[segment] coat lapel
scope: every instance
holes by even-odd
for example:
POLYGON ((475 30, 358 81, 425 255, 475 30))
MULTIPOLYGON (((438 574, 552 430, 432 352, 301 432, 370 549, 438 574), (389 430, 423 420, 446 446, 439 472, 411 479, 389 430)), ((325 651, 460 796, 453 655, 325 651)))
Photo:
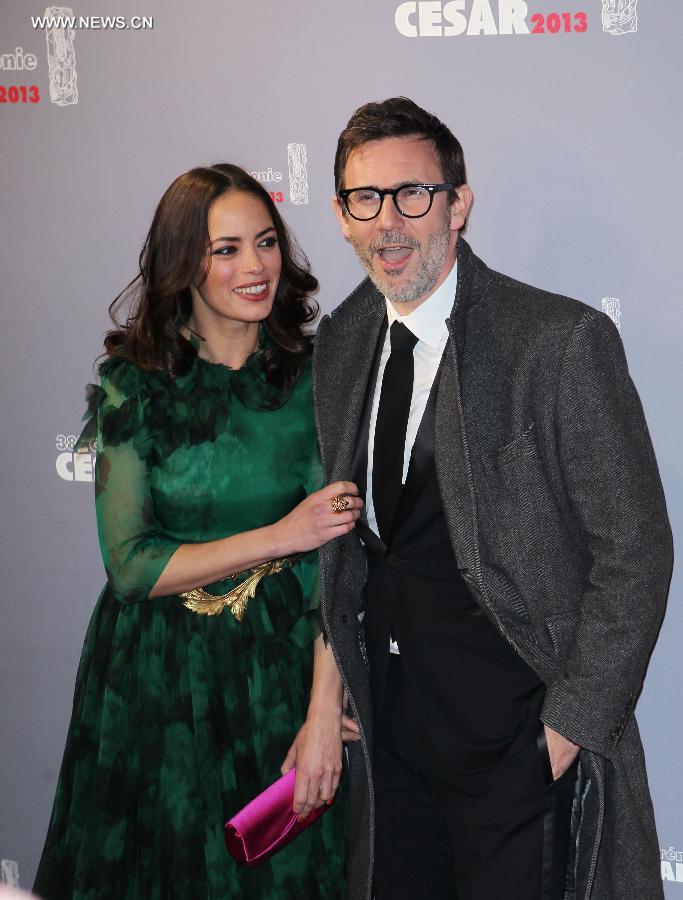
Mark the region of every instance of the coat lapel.
POLYGON ((356 434, 354 456, 352 467, 352 478, 359 488, 361 495, 365 497, 367 486, 368 444, 370 420, 376 384, 388 323, 385 315, 382 322, 375 346, 374 356, 365 391, 365 398, 359 427, 356 434))
POLYGON ((361 539, 376 553, 381 554, 387 549, 381 538, 367 525, 367 476, 369 427, 377 377, 388 324, 386 314, 382 320, 376 342, 374 356, 365 388, 365 396, 360 424, 357 430, 351 479, 358 487, 361 497, 366 501, 356 526, 361 539))
POLYGON ((410 462, 406 483, 402 492, 392 532, 394 537, 413 507, 430 469, 435 464, 437 455, 441 453, 441 474, 439 482, 452 540, 460 560, 462 548, 455 547, 455 530, 456 518, 460 529, 469 534, 474 523, 473 500, 469 491, 465 489, 465 443, 460 400, 460 383, 458 358, 464 347, 464 335, 466 311, 470 303, 473 284, 473 253, 463 238, 458 239, 458 278, 453 308, 447 324, 449 336, 418 431, 410 462), (462 519, 453 513, 467 505, 466 515, 462 519), (455 471, 459 473, 457 478, 453 477, 455 471))
POLYGON ((442 362, 442 372, 437 391, 436 404, 434 456, 441 497, 455 554, 461 568, 475 568, 475 550, 478 537, 475 495, 470 473, 466 429, 464 418, 461 379, 461 363, 465 347, 466 324, 468 311, 485 297, 490 277, 487 269, 477 262, 468 244, 460 237, 458 243, 458 277, 455 302, 447 324, 449 335, 442 362))
POLYGON ((437 391, 435 421, 434 458, 442 503, 456 557, 460 567, 472 568, 474 564, 473 555, 473 538, 476 526, 473 492, 469 485, 467 474, 469 470, 464 435, 456 343, 453 331, 450 327, 451 336, 444 351, 442 374, 437 391))
MULTIPOLYGON (((379 336, 386 318, 386 311, 382 296, 366 281, 357 290, 359 303, 343 325, 344 343, 339 345, 326 339, 321 346, 316 346, 316 358, 314 362, 314 377, 316 381, 316 404, 326 475, 329 481, 350 480, 355 476, 365 481, 365 474, 362 470, 362 458, 368 454, 359 443, 363 422, 369 383, 374 367, 379 336)), ((334 328, 330 336, 333 342, 334 328)))

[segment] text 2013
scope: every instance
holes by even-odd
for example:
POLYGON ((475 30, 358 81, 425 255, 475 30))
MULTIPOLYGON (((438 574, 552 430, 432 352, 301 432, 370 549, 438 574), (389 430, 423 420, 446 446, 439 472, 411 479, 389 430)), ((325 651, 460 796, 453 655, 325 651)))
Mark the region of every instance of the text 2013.
POLYGON ((28 86, 24 85, 15 85, 7 87, 0 85, 0 104, 9 103, 13 104, 24 103, 39 103, 41 98, 39 86, 33 85, 28 86))
POLYGON ((578 12, 574 13, 566 12, 561 13, 550 13, 545 15, 537 13, 531 16, 530 21, 534 24, 530 34, 539 34, 548 33, 555 34, 560 32, 569 33, 571 32, 582 33, 586 32, 588 27, 588 18, 586 12, 578 12))

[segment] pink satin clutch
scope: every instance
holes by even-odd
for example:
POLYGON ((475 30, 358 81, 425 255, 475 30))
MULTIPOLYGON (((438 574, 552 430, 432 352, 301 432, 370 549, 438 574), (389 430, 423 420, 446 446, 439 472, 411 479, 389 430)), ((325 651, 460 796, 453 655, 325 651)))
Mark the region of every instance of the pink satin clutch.
POLYGON ((316 820, 329 808, 329 804, 313 809, 306 819, 301 821, 293 810, 296 770, 291 769, 272 784, 229 819, 225 826, 225 840, 227 849, 236 860, 251 866, 257 865, 284 847, 316 820))

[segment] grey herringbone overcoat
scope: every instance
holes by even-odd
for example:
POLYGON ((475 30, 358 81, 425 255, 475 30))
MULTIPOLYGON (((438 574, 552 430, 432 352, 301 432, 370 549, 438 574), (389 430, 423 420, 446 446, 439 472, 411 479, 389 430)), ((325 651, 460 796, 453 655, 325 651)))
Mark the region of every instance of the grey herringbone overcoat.
MULTIPOLYGON (((608 317, 576 301, 538 290, 490 271, 459 238, 457 288, 437 400, 434 461, 457 562, 473 594, 498 628, 547 685, 542 721, 582 746, 566 900, 659 900, 662 896, 657 841, 642 749, 633 710, 663 614, 671 567, 671 537, 661 485, 639 398, 630 379, 619 334, 608 317)), ((374 832, 369 688, 358 613, 362 607, 367 559, 353 532, 321 549, 321 580, 324 623, 362 729, 362 741, 349 746, 351 814, 348 898, 370 898, 374 832)), ((314 361, 314 386, 320 443, 326 480, 350 479, 355 445, 376 343, 385 313, 383 299, 367 280, 319 326, 314 361)))

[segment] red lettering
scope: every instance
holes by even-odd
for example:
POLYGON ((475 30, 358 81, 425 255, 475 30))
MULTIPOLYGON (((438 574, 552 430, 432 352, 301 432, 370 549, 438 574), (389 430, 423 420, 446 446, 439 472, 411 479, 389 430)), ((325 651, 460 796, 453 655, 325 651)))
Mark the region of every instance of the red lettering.
POLYGON ((573 27, 572 24, 572 13, 568 12, 557 13, 553 12, 545 16, 538 13, 531 16, 531 22, 533 23, 532 34, 543 34, 545 33, 556 34, 562 30, 566 33, 572 32, 581 33, 586 32, 588 25, 587 13, 583 12, 578 12, 573 15, 573 27))
POLYGON ((0 84, 0 104, 36 103, 40 101, 41 97, 39 87, 35 85, 28 86, 24 85, 14 85, 7 87, 0 84))

